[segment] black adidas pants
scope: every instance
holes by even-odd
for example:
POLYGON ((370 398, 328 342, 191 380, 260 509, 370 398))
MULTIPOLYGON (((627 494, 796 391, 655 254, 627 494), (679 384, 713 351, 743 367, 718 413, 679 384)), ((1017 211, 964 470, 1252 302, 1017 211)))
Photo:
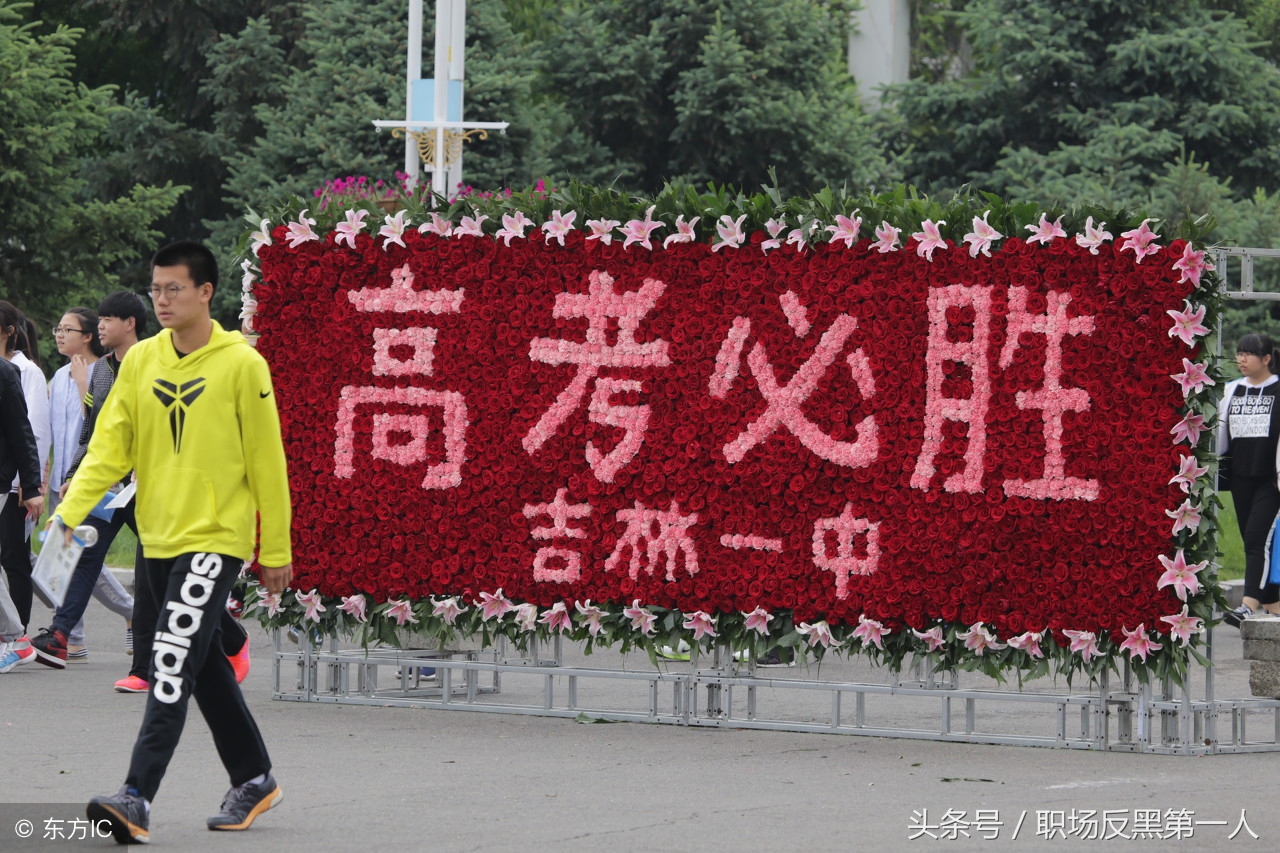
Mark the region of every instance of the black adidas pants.
POLYGON ((234 787, 270 770, 270 760, 257 726, 246 705, 229 661, 221 652, 222 621, 229 592, 238 575, 242 561, 235 557, 206 553, 188 553, 173 559, 146 559, 145 583, 138 585, 135 598, 144 604, 139 610, 157 613, 148 678, 150 689, 141 729, 136 741, 126 782, 148 800, 153 799, 181 736, 186 719, 189 699, 193 696, 212 733, 215 746, 234 787))

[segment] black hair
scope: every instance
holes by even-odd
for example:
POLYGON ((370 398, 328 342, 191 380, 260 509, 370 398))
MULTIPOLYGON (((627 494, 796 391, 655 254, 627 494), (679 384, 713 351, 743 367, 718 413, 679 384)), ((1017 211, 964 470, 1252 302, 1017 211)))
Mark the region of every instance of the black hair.
POLYGON ((15 350, 20 350, 26 353, 30 348, 28 344, 26 318, 17 308, 7 301, 0 299, 0 333, 6 336, 6 354, 15 350))
POLYGON ((216 259, 212 252, 202 244, 194 241, 179 241, 166 246, 157 251, 151 262, 152 269, 159 267, 186 266, 191 278, 198 287, 204 283, 210 283, 216 292, 218 281, 218 268, 216 259))
POLYGON ((1280 350, 1277 350, 1275 343, 1266 335, 1255 333, 1243 335, 1237 347, 1237 353, 1247 353, 1262 358, 1267 356, 1271 357, 1268 367, 1272 373, 1280 373, 1280 350))
POLYGON ((75 315, 79 319, 84 333, 90 335, 90 349, 93 355, 100 358, 105 355, 106 349, 102 345, 97 333, 99 318, 98 313, 89 308, 81 306, 73 306, 63 313, 75 315))
POLYGON ((121 319, 135 318, 135 334, 140 338, 145 334, 147 323, 147 308, 141 297, 137 294, 130 291, 117 291, 110 294, 100 302, 97 313, 101 317, 111 317, 121 319))
POLYGON ((22 351, 37 367, 41 367, 40 359, 38 351, 38 332, 35 324, 30 317, 24 317, 24 326, 26 341, 22 351))

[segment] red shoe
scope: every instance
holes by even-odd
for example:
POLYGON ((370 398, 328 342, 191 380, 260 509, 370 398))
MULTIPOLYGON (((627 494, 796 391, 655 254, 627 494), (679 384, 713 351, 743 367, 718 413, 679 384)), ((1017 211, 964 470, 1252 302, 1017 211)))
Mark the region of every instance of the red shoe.
POLYGON ((250 670, 250 644, 248 638, 246 638, 241 650, 237 654, 227 657, 234 671, 237 683, 242 683, 247 676, 250 670))
POLYGON ((53 668, 65 668, 67 664, 67 639, 65 634, 61 631, 46 627, 31 643, 31 647, 35 650, 37 662, 53 668))
POLYGON ((149 683, 145 680, 135 675, 130 675, 125 678, 120 680, 115 683, 114 688, 116 692, 125 693, 145 693, 149 691, 149 683))

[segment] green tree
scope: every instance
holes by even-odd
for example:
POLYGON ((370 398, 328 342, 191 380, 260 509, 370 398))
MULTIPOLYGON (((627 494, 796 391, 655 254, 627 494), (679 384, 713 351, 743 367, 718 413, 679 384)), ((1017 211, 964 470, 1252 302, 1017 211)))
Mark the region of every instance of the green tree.
POLYGON ((119 267, 150 251, 159 235, 151 226, 174 206, 185 187, 153 186, 135 181, 118 194, 95 194, 89 172, 111 124, 125 109, 115 100, 113 86, 88 87, 71 80, 79 31, 61 25, 49 31, 35 23, 24 23, 30 4, 0 0, 0 211, 0 290, 44 328, 76 301, 95 303, 104 290, 117 285, 119 267))
POLYGON ((575 134, 566 137, 565 152, 573 158, 574 177, 602 183, 617 178, 623 186, 654 193, 668 179, 754 185, 766 182, 772 166, 785 193, 796 193, 829 184, 859 187, 884 179, 888 171, 845 65, 850 4, 785 0, 603 0, 566 11, 561 25, 549 38, 543 71, 549 92, 562 101, 572 118, 575 134))
POLYGON ((969 182, 1003 193, 1052 201, 1121 205, 1141 202, 1151 184, 1185 153, 1220 179, 1233 181, 1246 194, 1254 187, 1277 188, 1280 168, 1280 71, 1252 50, 1257 40, 1240 18, 1211 11, 1198 2, 1172 4, 1149 1, 1091 0, 1067 4, 1046 0, 971 0, 957 16, 973 49, 974 73, 959 80, 913 81, 897 89, 893 98, 903 120, 898 145, 906 153, 908 179, 927 186, 953 188, 969 182))

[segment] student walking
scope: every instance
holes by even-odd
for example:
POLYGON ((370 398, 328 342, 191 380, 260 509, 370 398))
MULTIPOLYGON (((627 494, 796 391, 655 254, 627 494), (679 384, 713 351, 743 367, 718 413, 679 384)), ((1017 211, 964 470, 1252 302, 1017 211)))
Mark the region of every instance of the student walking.
MULTIPOLYGON (((0 358, 0 483, 7 484, 16 474, 21 488, 19 498, 27 515, 37 517, 43 512, 39 463, 35 438, 28 419, 19 370, 7 360, 0 358)), ((5 584, 0 583, 0 673, 7 673, 17 666, 32 661, 35 655, 25 634, 25 624, 19 617, 5 584)), ((0 540, 0 558, 4 555, 5 545, 0 540)))
POLYGON ((1266 540, 1280 510, 1277 446, 1280 441, 1280 380, 1275 373, 1280 355, 1271 339, 1259 334, 1247 334, 1238 343, 1236 361, 1242 377, 1226 385, 1220 410, 1221 420, 1215 450, 1224 457, 1224 470, 1230 471, 1223 488, 1231 490, 1245 553, 1245 587, 1242 606, 1224 615, 1224 622, 1237 627, 1261 608, 1273 615, 1280 613, 1280 587, 1267 583, 1265 560, 1266 540))
MULTIPOLYGON (((68 309, 52 330, 58 352, 69 361, 56 371, 49 383, 49 410, 53 452, 48 475, 48 500, 50 513, 55 510, 72 458, 78 454, 84 418, 84 401, 87 397, 94 367, 105 351, 98 338, 99 315, 91 309, 79 306, 68 309)), ((125 654, 133 655, 132 613, 134 600, 110 571, 99 571, 92 593, 94 597, 125 620, 125 654)), ((84 637, 84 621, 82 616, 68 633, 68 660, 87 661, 88 653, 84 637)), ((35 593, 56 612, 48 591, 35 579, 35 593)))
MULTIPOLYGON (((27 318, 9 302, 0 299, 0 356, 18 370, 26 416, 35 441, 41 477, 46 467, 50 445, 48 389, 43 373, 23 352, 33 350, 27 329, 27 318)), ((9 594, 22 624, 29 625, 33 598, 32 568, 30 538, 33 526, 22 495, 29 493, 12 474, 4 482, 4 498, 0 511, 0 560, 8 582, 9 594)), ((41 488, 33 494, 42 494, 41 488)))
POLYGON ((252 558, 256 540, 262 581, 268 591, 281 594, 292 578, 290 495, 278 414, 267 364, 238 332, 226 332, 209 314, 218 276, 215 257, 201 244, 184 242, 162 248, 153 259, 151 294, 162 333, 137 345, 125 360, 82 463, 52 524, 65 535, 90 512, 108 486, 135 469, 137 480, 137 518, 145 567, 136 593, 140 608, 158 613, 151 666, 151 690, 124 784, 116 794, 92 798, 87 810, 90 820, 107 821, 120 844, 149 840, 150 807, 182 732, 190 697, 195 697, 232 784, 218 813, 206 821, 212 830, 242 830, 283 798, 265 746, 226 657, 217 652, 225 603, 243 560, 252 558))

